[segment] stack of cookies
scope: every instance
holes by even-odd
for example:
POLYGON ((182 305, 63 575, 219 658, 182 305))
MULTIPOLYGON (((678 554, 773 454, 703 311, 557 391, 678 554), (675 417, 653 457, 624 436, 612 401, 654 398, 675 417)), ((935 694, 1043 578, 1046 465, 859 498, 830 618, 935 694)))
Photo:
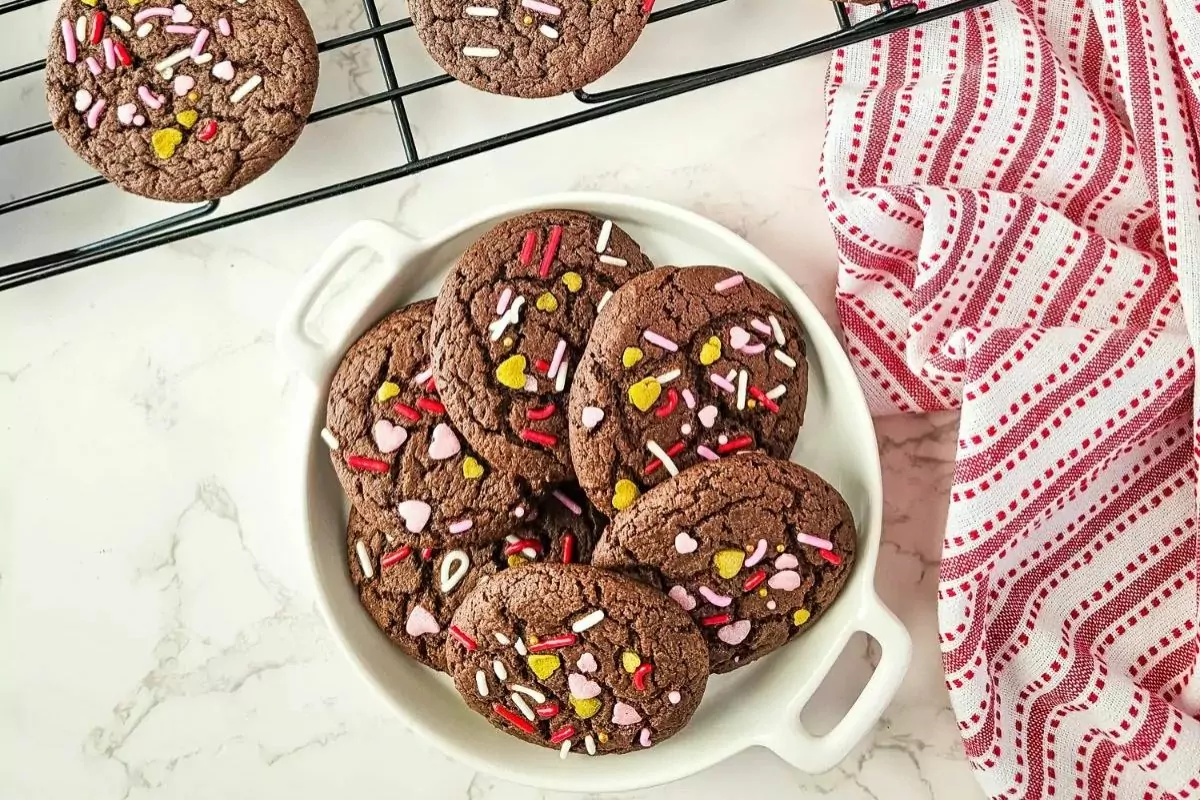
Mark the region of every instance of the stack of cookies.
POLYGON ((853 564, 857 537, 851 513, 839 493, 813 472, 788 461, 803 421, 807 389, 806 345, 796 319, 775 295, 735 270, 713 266, 655 268, 636 242, 612 222, 574 211, 550 210, 510 219, 490 230, 461 256, 437 299, 416 302, 389 314, 350 347, 332 380, 323 439, 352 507, 346 536, 349 572, 367 612, 404 653, 450 675, 467 704, 509 734, 568 753, 615 754, 651 746, 684 728, 700 701, 709 675, 742 667, 804 633, 837 597, 853 564))

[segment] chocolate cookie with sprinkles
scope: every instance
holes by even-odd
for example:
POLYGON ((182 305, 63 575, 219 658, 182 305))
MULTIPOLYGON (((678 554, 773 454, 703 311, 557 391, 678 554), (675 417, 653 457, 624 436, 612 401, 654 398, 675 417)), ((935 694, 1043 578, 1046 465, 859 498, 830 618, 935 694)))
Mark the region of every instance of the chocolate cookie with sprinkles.
POLYGON ((506 220, 487 232, 462 255, 441 290, 433 317, 434 368, 441 395, 451 416, 471 446, 500 469, 518 472, 536 486, 571 479, 573 472, 568 445, 566 411, 572 374, 587 342, 598 311, 623 283, 653 267, 638 245, 614 223, 578 211, 545 210, 506 220))
POLYGON ((569 411, 571 452, 577 478, 597 508, 611 515, 630 506, 643 491, 698 463, 714 461, 745 450, 760 449, 781 459, 790 455, 803 420, 807 394, 806 347, 798 324, 784 303, 764 287, 727 267, 663 267, 631 280, 614 295, 598 317, 572 387, 569 411))

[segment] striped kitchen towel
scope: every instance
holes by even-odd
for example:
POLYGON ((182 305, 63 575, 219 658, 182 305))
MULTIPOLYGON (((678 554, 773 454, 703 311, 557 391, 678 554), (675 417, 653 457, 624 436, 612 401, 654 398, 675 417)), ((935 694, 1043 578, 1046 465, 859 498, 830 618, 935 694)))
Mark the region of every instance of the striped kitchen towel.
POLYGON ((1200 263, 1200 11, 1196 0, 1000 0, 997 4, 848 49, 833 60, 827 80, 828 127, 821 182, 841 256, 837 297, 848 350, 877 413, 961 408, 961 427, 940 571, 939 626, 946 681, 968 755, 987 794, 995 797, 1200 798, 1196 464, 1198 455, 1193 356, 1200 263))

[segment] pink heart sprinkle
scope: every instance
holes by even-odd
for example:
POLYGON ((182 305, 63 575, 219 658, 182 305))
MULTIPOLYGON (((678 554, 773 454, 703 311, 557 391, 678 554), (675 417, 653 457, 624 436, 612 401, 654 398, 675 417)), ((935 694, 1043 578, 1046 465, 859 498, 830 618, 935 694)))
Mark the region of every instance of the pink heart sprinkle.
POLYGON ((642 722, 642 716, 632 707, 618 700, 613 708, 612 721, 615 725, 624 726, 634 725, 642 722))
POLYGON ((174 5, 172 16, 172 22, 181 24, 189 22, 193 20, 193 14, 185 5, 181 4, 174 5))
POLYGON ((700 586, 698 592, 706 601, 715 606, 720 607, 727 607, 732 601, 732 597, 721 595, 717 593, 705 586, 700 586))
POLYGON ((731 347, 736 350, 739 350, 750 342, 750 334, 744 329, 739 326, 734 326, 730 331, 729 339, 731 347))
POLYGON ((587 673, 595 672, 599 667, 593 655, 589 652, 586 652, 580 656, 576 663, 577 668, 582 672, 587 673))
POLYGON ((697 413, 698 418, 705 428, 711 428, 715 422, 718 414, 718 409, 712 405, 708 405, 700 409, 697 413))
POLYGON ((677 585, 669 589, 668 596, 686 611, 691 611, 696 607, 697 603, 696 599, 686 591, 684 587, 677 585))
POLYGON ((787 591, 792 591, 800 587, 803 582, 801 576, 796 572, 792 570, 784 570, 770 577, 767 584, 772 588, 787 591))
POLYGON ((452 457, 460 452, 461 446, 458 438, 448 424, 440 423, 434 428, 429 447, 429 457, 435 460, 444 460, 452 457))
POLYGON ((418 637, 424 634, 437 634, 440 630, 440 626, 432 614, 421 605, 417 605, 412 609, 407 620, 405 629, 407 634, 414 637, 418 637))
POLYGON ((128 125, 134 122, 137 109, 136 105, 132 103, 127 103, 118 106, 116 110, 119 122, 128 125))
POLYGON ((697 550, 698 544, 696 540, 686 532, 680 532, 675 538, 675 547, 677 551, 682 554, 688 554, 697 550))
POLYGON ((228 81, 233 79, 235 72, 233 65, 227 59, 214 65, 211 71, 213 76, 221 80, 228 81))
POLYGON ((408 433, 404 428, 384 419, 380 419, 375 424, 372 431, 377 446, 381 453, 391 453, 399 449, 407 441, 408 433))
POLYGON ((76 110, 81 112, 85 110, 91 105, 93 98, 92 94, 87 89, 79 89, 75 95, 75 102, 74 106, 76 110))
POLYGON ((583 409, 581 416, 582 425, 589 430, 593 429, 604 419, 604 411, 598 407, 588 406, 583 409))
POLYGON ((194 87, 196 83, 195 79, 190 76, 184 75, 176 75, 174 78, 173 87, 176 96, 184 96, 194 87))
POLYGON ((728 645, 735 646, 744 641, 750 632, 751 624, 749 620, 740 620, 721 627, 717 633, 719 639, 728 645))
POLYGON ((397 513, 405 522, 406 529, 410 532, 417 533, 423 531, 431 515, 431 508, 427 503, 417 500, 405 500, 397 505, 397 513))
POLYGON ((797 557, 789 553, 785 553, 778 556, 774 561, 774 565, 778 570, 791 569, 797 567, 799 563, 797 557))
POLYGON ((570 693, 574 697, 580 699, 590 699, 599 695, 601 691, 600 685, 596 682, 579 673, 571 673, 568 677, 568 685, 570 693))

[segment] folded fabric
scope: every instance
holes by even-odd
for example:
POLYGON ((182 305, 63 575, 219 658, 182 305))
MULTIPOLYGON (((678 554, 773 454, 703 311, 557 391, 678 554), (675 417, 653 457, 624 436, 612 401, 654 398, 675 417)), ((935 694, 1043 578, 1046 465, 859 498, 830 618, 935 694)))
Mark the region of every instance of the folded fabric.
POLYGON ((877 413, 961 408, 961 427, 940 573, 939 624, 946 681, 968 754, 986 794, 995 797, 1200 797, 1200 687, 1197 620, 1196 435, 1193 356, 1200 264, 1200 10, 1194 0, 1004 0, 988 6, 839 52, 827 74, 828 128, 821 179, 841 258, 837 297, 848 350, 877 413))

